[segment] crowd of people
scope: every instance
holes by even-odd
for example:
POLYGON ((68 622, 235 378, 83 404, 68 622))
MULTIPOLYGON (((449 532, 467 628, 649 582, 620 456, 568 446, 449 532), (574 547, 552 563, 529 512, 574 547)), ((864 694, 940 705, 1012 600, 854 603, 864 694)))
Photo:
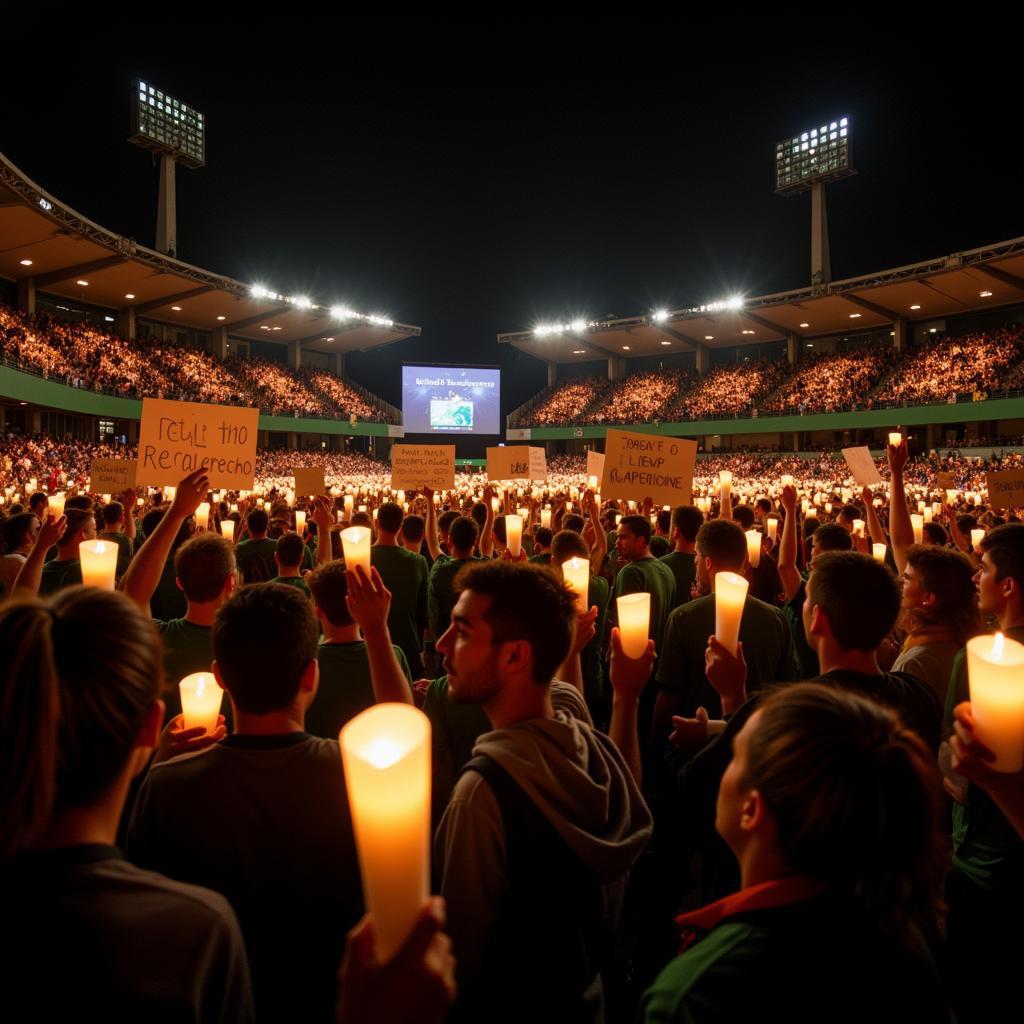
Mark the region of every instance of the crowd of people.
POLYGON ((0 306, 0 362, 73 386, 127 398, 156 397, 210 403, 255 406, 269 414, 334 419, 351 419, 396 422, 395 414, 384 403, 366 398, 347 382, 323 369, 308 366, 294 372, 282 362, 233 355, 223 362, 198 347, 150 338, 127 341, 84 323, 71 323, 41 313, 32 318, 0 306))
POLYGON ((1017 737, 1015 771, 992 771, 991 728, 971 704, 964 644, 998 627, 1010 645, 1024 640, 1024 529, 1018 508, 993 507, 983 489, 985 471, 1022 465, 1018 454, 985 461, 942 452, 909 460, 905 441, 876 462, 884 484, 860 488, 837 457, 706 456, 696 464, 691 503, 663 509, 638 490, 633 501, 603 499, 588 486, 581 457, 553 457, 546 481, 512 485, 467 472, 444 492, 393 490, 387 466, 358 453, 263 451, 251 491, 216 489, 202 469, 165 488, 98 496, 85 483, 91 458, 131 451, 40 438, 10 438, 0 446, 0 644, 6 653, 0 734, 8 765, 0 777, 0 884, 8 925, 0 962, 5 1005, 14 1018, 102 1008, 113 1020, 515 1021, 838 1019, 989 1021, 1014 1005, 1024 858, 1024 736, 1017 737), (419 707, 430 723, 431 900, 412 908, 392 958, 366 902, 368 864, 337 736, 346 723, 380 703, 419 707), (97 537, 118 546, 115 591, 82 586, 81 545, 97 537), (198 673, 219 689, 222 715, 207 728, 187 719, 177 683, 198 673), (345 561, 348 526, 370 531, 370 572, 345 561), (325 494, 295 494, 295 465, 324 465, 325 494), (643 596, 647 624, 630 626, 620 601, 643 596), (744 584, 732 628, 718 594, 744 584), (576 558, 586 577, 568 586, 562 568, 576 558), (506 516, 525 514, 519 542, 506 516), (48 507, 59 486, 64 509, 48 507))
POLYGON ((762 413, 808 412, 830 412, 849 408, 854 404, 863 404, 870 391, 890 366, 893 354, 890 348, 878 346, 865 346, 858 349, 841 352, 801 356, 789 378, 772 394, 758 405, 762 413))
POLYGON ((558 382, 542 392, 526 411, 516 419, 513 425, 519 427, 557 425, 572 422, 578 422, 580 417, 585 416, 589 408, 606 397, 612 386, 612 382, 606 378, 596 377, 587 377, 558 382))
POLYGON ((667 411, 681 392, 693 387, 698 378, 694 370, 681 368, 636 373, 616 384, 603 404, 574 422, 609 424, 650 422, 667 419, 667 411))

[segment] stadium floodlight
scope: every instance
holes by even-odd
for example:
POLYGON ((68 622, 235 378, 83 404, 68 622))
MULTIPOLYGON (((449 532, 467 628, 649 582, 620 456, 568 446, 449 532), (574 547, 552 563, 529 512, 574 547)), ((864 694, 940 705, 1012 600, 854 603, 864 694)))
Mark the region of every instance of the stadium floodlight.
POLYGON ((250 295, 254 298, 264 298, 269 296, 269 291, 266 287, 259 285, 253 285, 250 289, 250 295))
POLYGON ((850 117, 843 116, 797 134, 776 144, 775 153, 776 175, 776 193, 790 197, 811 190, 812 199, 811 284, 824 284, 831 280, 826 207, 824 190, 826 183, 854 175, 856 171, 852 164, 851 133, 850 117))
POLYGON ((586 330, 588 325, 584 319, 576 318, 569 324, 569 328, 575 333, 579 333, 586 330))
POLYGON ((161 161, 156 242, 157 250, 172 256, 176 254, 175 165, 179 163, 186 167, 197 168, 205 165, 205 119, 202 113, 150 84, 140 80, 136 83, 132 107, 130 142, 160 155, 161 161))
POLYGON ((665 309, 658 309, 653 312, 652 317, 653 321, 659 323, 666 321, 669 317, 669 312, 665 309))
POLYGON ((329 311, 332 318, 338 320, 343 320, 356 318, 357 314, 348 307, 341 305, 332 305, 329 311))
POLYGON ((739 295, 734 295, 725 301, 725 305, 728 310, 738 310, 743 308, 744 302, 743 296, 739 295))
POLYGON ((312 300, 307 297, 301 296, 291 297, 291 303, 300 309, 307 310, 311 309, 313 306, 312 300))

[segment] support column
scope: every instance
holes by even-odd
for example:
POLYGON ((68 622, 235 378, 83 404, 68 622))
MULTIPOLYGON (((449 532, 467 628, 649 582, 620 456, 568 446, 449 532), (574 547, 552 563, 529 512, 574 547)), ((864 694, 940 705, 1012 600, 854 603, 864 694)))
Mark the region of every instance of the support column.
POLYGON ((176 202, 175 179, 175 159, 167 153, 161 155, 156 238, 156 249, 162 253, 176 257, 176 202))
POLYGON ((28 418, 31 433, 36 434, 40 433, 42 429, 41 420, 41 411, 38 409, 34 409, 30 411, 28 418))
POLYGON ((797 452, 801 450, 800 437, 800 432, 793 432, 792 437, 792 451, 797 452))
POLYGON ((549 387, 553 386, 557 380, 557 364, 550 361, 547 364, 547 383, 549 387))
POLYGON ((791 366, 795 365, 799 356, 799 339, 797 335, 790 332, 787 336, 787 357, 788 361, 791 366))
POLYGON ((266 430, 258 430, 257 435, 257 443, 259 448, 265 449, 269 448, 269 432, 266 430))
POLYGON ((617 381, 624 379, 626 362, 624 358, 613 356, 608 356, 608 380, 617 381))
POLYGON ((119 310, 117 326, 119 336, 125 339, 132 340, 136 339, 136 312, 134 307, 127 307, 119 310))
POLYGON ((227 328, 223 326, 213 328, 209 337, 209 350, 212 355, 220 361, 224 361, 227 357, 227 328))
POLYGON ((133 419, 128 421, 127 426, 127 435, 129 444, 136 444, 138 441, 139 425, 139 421, 133 419))
POLYGON ((908 324, 905 319, 899 318, 893 324, 893 338, 894 350, 898 354, 904 351, 909 340, 908 333, 908 324))
POLYGON ((34 315, 36 310, 36 294, 34 277, 28 277, 18 281, 18 307, 30 315, 34 315))
POLYGON ((936 434, 936 425, 932 423, 927 424, 925 429, 926 451, 930 451, 935 448, 936 434))
POLYGON ((290 450, 294 450, 298 448, 298 433, 294 431, 288 432, 288 446, 290 450))
POLYGON ((334 352, 329 354, 328 365, 328 370, 335 375, 340 377, 344 376, 345 370, 345 354, 342 352, 334 352))
POLYGON ((826 284, 831 281, 831 275, 825 188, 825 184, 820 182, 811 186, 812 219, 811 240, 811 285, 826 284))
POLYGON ((702 345, 697 348, 696 353, 696 366, 698 373, 702 377, 706 375, 709 369, 709 349, 702 345))
POLYGON ((288 342, 287 365, 292 369, 298 370, 301 365, 301 344, 297 341, 288 342))

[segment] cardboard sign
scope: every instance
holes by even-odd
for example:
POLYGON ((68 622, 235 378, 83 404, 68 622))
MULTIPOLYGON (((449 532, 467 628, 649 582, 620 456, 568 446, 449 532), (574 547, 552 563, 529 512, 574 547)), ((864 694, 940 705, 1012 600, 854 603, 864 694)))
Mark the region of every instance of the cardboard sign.
POLYGON ((130 460, 112 459, 97 459, 92 460, 90 467, 90 490, 95 494, 108 494, 115 495, 135 487, 136 475, 136 463, 130 460))
POLYGON ((426 488, 437 490, 453 489, 455 484, 455 445, 422 445, 396 444, 392 446, 391 457, 392 488, 416 490, 426 488))
POLYGON ((587 466, 586 473, 588 480, 591 476, 595 476, 599 482, 603 479, 605 460, 605 454, 588 449, 587 454, 587 466))
POLYGON ((324 470, 322 466, 314 467, 294 467, 293 472, 296 495, 301 497, 323 495, 327 493, 324 470))
POLYGON ((635 433, 610 429, 607 433, 601 489, 602 497, 641 501, 648 496, 652 498, 655 505, 687 505, 691 503, 693 473, 697 450, 697 441, 635 433))
POLYGON ((487 447, 487 477, 489 481, 509 481, 519 479, 546 481, 546 460, 543 448, 536 448, 528 446, 487 447))
POLYGON ((881 483, 882 479, 867 446, 842 449, 842 454, 847 464, 851 474, 856 483, 861 486, 873 486, 881 483))
POLYGON ((140 428, 136 481, 138 485, 177 486, 184 477, 202 467, 207 471, 211 488, 250 490, 254 487, 259 410, 144 397, 140 428))
POLYGON ((986 474, 989 503, 994 510, 1009 509, 1024 506, 1024 470, 1013 470, 986 474))
POLYGON ((936 478, 936 488, 943 491, 958 489, 954 473, 948 472, 938 472, 936 478))

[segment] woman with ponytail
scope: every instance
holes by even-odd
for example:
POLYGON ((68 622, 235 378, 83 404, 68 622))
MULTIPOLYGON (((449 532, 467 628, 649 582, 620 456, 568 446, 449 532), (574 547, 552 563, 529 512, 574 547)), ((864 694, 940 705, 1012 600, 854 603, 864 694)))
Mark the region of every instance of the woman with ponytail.
POLYGON ((738 735, 718 795, 716 828, 740 862, 742 891, 678 919, 684 937, 683 953, 666 967, 643 999, 645 1022, 783 1019, 790 1021, 949 1021, 947 1002, 928 944, 936 935, 943 866, 938 831, 942 808, 940 779, 931 754, 917 734, 905 728, 893 712, 852 692, 816 684, 800 684, 780 690, 763 702, 738 735))
POLYGON ((25 596, 0 606, 0 751, 0 904, 4 909, 0 963, 0 987, 4 1016, 12 1020, 89 1016, 115 1021, 246 1021, 252 1018, 250 983, 243 943, 234 914, 221 895, 132 867, 113 844, 130 784, 158 743, 164 708, 158 697, 162 680, 161 650, 152 625, 122 593, 72 586, 47 601, 25 596))

